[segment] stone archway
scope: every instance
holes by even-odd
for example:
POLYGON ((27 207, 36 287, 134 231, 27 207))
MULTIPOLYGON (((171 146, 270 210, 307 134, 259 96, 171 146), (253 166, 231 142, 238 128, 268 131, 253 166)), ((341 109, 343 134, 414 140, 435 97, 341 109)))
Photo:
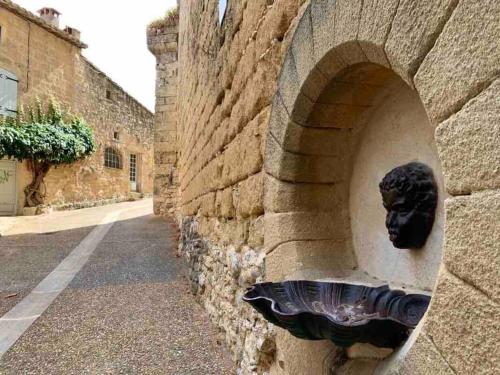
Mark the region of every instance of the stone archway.
MULTIPOLYGON (((266 271, 268 280, 328 277, 334 269, 336 276, 349 275, 358 265, 352 246, 352 235, 349 223, 349 185, 352 172, 352 158, 357 135, 354 125, 369 117, 383 94, 395 81, 403 80, 427 114, 429 127, 435 128, 435 140, 448 194, 442 262, 434 289, 432 303, 418 330, 387 366, 378 365, 378 372, 416 373, 475 373, 492 370, 497 366, 491 356, 498 344, 487 332, 496 329, 499 282, 496 274, 498 267, 498 229, 500 172, 499 168, 500 107, 495 98, 500 92, 499 71, 500 49, 494 35, 499 32, 500 5, 492 4, 483 5, 452 1, 441 2, 439 6, 408 1, 328 1, 312 0, 301 19, 284 62, 270 119, 266 152, 265 221, 266 271)), ((323 362, 332 350, 331 344, 304 342, 280 333, 278 340, 278 362, 274 373, 316 373, 324 368, 323 362)))

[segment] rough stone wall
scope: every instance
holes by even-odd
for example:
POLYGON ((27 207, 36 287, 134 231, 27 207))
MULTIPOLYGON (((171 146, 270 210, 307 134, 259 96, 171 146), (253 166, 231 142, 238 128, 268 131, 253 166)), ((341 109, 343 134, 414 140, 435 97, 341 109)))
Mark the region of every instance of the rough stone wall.
MULTIPOLYGON (((315 239, 338 233, 340 224, 321 214, 325 204, 332 204, 332 191, 324 189, 325 179, 337 177, 331 172, 343 166, 336 158, 324 158, 322 146, 328 144, 329 151, 340 154, 346 141, 339 131, 307 126, 308 113, 324 87, 344 68, 368 62, 389 68, 417 91, 431 123, 436 129, 435 138, 446 184, 447 192, 444 255, 430 308, 420 328, 391 364, 379 374, 440 374, 497 373, 498 369, 496 332, 498 327, 498 243, 497 239, 499 171, 497 95, 499 91, 498 69, 500 56, 498 40, 500 7, 496 1, 477 2, 449 0, 440 2, 390 1, 313 1, 301 23, 285 63, 283 59, 306 1, 280 0, 230 0, 223 26, 218 25, 217 0, 182 0, 180 6, 179 40, 178 155, 182 242, 180 248, 190 264, 193 288, 217 325, 223 329, 242 373, 265 372, 274 352, 273 331, 240 301, 245 287, 263 278, 263 213, 266 206, 266 249, 282 244, 287 251, 267 259, 266 278, 287 260, 302 270, 308 261, 316 267, 322 260, 332 258, 321 245, 295 247, 293 241, 315 239), (278 176, 266 185, 268 200, 263 204, 263 152, 272 96, 275 91, 278 71, 282 68, 278 99, 274 106, 276 127, 267 148, 268 173, 278 176), (318 187, 310 188, 311 179, 318 187), (311 261, 314 252, 319 260, 311 261)), ((277 357, 271 373, 318 373, 310 364, 327 355, 331 348, 296 339, 279 330, 277 357)), ((366 367, 347 369, 344 373, 368 373, 380 364, 363 358, 355 364, 366 367)), ((339 124, 353 120, 341 111, 338 115, 339 124)))
POLYGON ((274 330, 240 299, 244 290, 254 282, 263 280, 265 252, 263 248, 263 159, 266 129, 269 117, 271 103, 282 61, 305 1, 293 0, 255 0, 229 1, 227 10, 222 26, 218 22, 218 0, 182 0, 180 6, 179 41, 178 142, 180 197, 179 206, 182 218, 180 251, 186 256, 190 264, 193 288, 208 311, 214 323, 224 331, 241 374, 265 373, 274 359, 274 330))
MULTIPOLYGON (((69 166, 62 166, 50 171, 46 179, 47 194, 46 203, 50 205, 59 205, 73 202, 100 201, 108 199, 125 199, 130 195, 129 172, 129 154, 134 153, 139 156, 138 169, 139 191, 148 194, 152 193, 153 135, 153 116, 150 112, 107 77, 81 55, 81 43, 71 38, 65 39, 62 31, 49 27, 37 17, 7 1, 1 1, 0 6, 0 24, 2 28, 2 39, 0 43, 0 67, 16 74, 19 80, 18 89, 18 103, 26 105, 38 98, 45 100, 52 96, 73 113, 83 116, 94 130, 98 146, 96 153, 89 158, 69 166), (121 152, 123 169, 112 169, 104 167, 104 148, 110 145, 121 152), (114 140, 114 131, 119 133, 119 141, 114 140), (112 96, 107 100, 107 90, 112 96)), ((17 170, 18 214, 24 205, 24 188, 31 181, 31 173, 24 164, 19 163, 17 170)))
POLYGON ((154 126, 154 211, 156 215, 177 214, 178 189, 177 154, 177 131, 178 59, 177 55, 178 43, 178 24, 174 19, 167 24, 149 27, 147 31, 148 47, 157 60, 156 65, 157 74, 156 83, 156 100, 154 126))

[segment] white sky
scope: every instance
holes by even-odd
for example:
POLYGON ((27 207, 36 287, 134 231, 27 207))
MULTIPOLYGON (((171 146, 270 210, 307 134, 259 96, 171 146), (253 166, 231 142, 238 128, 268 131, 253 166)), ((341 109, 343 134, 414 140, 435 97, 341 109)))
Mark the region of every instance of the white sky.
POLYGON ((151 21, 164 15, 167 10, 176 5, 176 0, 142 0, 138 1, 124 0, 13 0, 18 4, 36 14, 37 10, 45 6, 52 7, 63 13, 60 17, 60 25, 63 29, 67 25, 79 29, 82 33, 81 40, 90 46, 82 53, 93 63, 134 97, 151 110, 154 110, 155 78, 155 57, 147 50, 146 39, 146 27, 151 21))

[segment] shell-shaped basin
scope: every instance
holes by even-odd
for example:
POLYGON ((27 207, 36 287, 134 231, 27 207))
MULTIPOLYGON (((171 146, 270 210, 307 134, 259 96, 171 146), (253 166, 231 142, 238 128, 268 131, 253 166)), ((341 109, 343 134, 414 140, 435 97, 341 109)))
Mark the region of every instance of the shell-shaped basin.
POLYGON ((375 287, 334 282, 306 281, 288 281, 277 283, 260 283, 248 288, 242 299, 249 303, 270 322, 289 331, 293 335, 303 339, 316 340, 329 339, 339 346, 348 347, 356 343, 369 343, 376 346, 394 348, 400 345, 408 336, 411 329, 415 328, 425 313, 430 301, 430 296, 418 294, 407 294, 403 291, 390 289, 387 285, 375 287))

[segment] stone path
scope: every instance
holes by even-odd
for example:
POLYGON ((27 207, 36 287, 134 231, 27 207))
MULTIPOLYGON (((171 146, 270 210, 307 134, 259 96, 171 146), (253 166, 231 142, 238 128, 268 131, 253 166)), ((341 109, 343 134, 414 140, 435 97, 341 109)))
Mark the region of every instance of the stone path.
POLYGON ((150 200, 63 213, 55 213, 42 219, 27 219, 21 231, 19 222, 0 237, 0 317, 11 309, 60 264, 83 239, 93 232, 102 218, 115 210, 121 211, 117 220, 98 244, 86 263, 68 285, 0 360, 0 374, 206 374, 233 374, 229 354, 218 342, 216 332, 209 322, 205 313, 189 293, 183 270, 182 262, 175 257, 175 232, 167 222, 152 215, 150 200), (14 293, 20 293, 15 297, 4 298, 14 293))

